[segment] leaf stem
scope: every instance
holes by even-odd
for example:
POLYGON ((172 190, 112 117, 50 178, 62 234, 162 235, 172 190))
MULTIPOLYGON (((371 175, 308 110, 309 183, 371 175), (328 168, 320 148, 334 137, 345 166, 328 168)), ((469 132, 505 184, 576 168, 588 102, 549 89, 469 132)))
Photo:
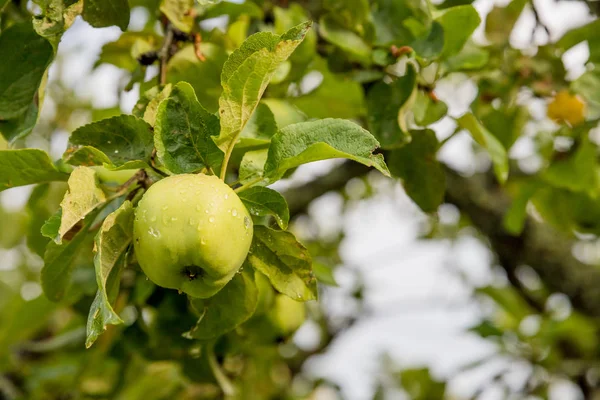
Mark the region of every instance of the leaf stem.
POLYGON ((234 188, 234 192, 238 193, 243 191, 249 188, 259 182, 263 180, 263 178, 264 177, 260 176, 256 178, 251 180, 239 187, 235 189, 234 188))
POLYGON ((208 348, 208 359, 209 365, 213 374, 225 396, 229 397, 235 395, 235 388, 232 383, 222 370, 217 362, 214 350, 214 344, 210 344, 208 348))
POLYGON ((233 149, 233 142, 227 149, 227 150, 224 157, 223 163, 221 168, 220 177, 221 180, 225 181, 226 174, 228 163, 230 159, 233 149))

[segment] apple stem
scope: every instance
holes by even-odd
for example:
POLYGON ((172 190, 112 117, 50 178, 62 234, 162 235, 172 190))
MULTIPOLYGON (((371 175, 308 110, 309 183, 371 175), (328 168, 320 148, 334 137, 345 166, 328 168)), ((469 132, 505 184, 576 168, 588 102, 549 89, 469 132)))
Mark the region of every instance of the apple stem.
POLYGON ((224 394, 228 397, 235 395, 235 387, 229 379, 222 370, 216 359, 214 348, 214 344, 210 344, 208 348, 208 362, 216 380, 224 394))
POLYGON ((260 181, 264 179, 262 177, 258 177, 250 181, 235 189, 234 188, 234 192, 238 193, 245 190, 254 185, 260 182, 260 181))

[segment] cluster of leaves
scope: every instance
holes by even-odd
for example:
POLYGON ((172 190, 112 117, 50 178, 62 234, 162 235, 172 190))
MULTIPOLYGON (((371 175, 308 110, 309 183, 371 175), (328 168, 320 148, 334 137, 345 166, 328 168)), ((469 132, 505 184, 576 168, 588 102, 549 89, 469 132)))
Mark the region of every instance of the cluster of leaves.
MULTIPOLYGON (((329 267, 312 261, 307 249, 287 229, 291 216, 284 196, 267 186, 292 173, 297 166, 319 160, 344 157, 400 179, 408 196, 425 212, 435 212, 445 199, 445 167, 437 159, 438 150, 457 133, 468 132, 478 150, 488 154, 496 181, 514 200, 505 220, 505 229, 518 236, 532 206, 546 222, 564 231, 599 234, 597 148, 592 134, 600 119, 600 48, 598 19, 566 33, 559 41, 538 48, 535 57, 509 46, 513 26, 529 2, 513 0, 505 7, 495 7, 486 19, 487 45, 477 45, 471 36, 482 21, 472 4, 448 0, 435 7, 428 2, 395 0, 319 0, 304 2, 254 0, 241 3, 183 0, 36 0, 29 10, 25 2, 0 0, 1 19, 0 44, 0 134, 0 190, 35 184, 24 214, 7 214, 2 223, 26 226, 0 235, 3 247, 14 247, 24 235, 29 250, 45 260, 40 280, 45 295, 28 302, 10 287, 0 319, 18 322, 0 336, 1 350, 43 331, 49 339, 33 342, 24 357, 66 348, 84 335, 87 347, 98 341, 87 353, 75 349, 54 354, 35 365, 36 387, 27 387, 28 398, 49 398, 50 394, 79 393, 98 398, 213 398, 221 391, 233 396, 232 378, 239 397, 264 398, 289 392, 290 373, 302 359, 284 358, 278 350, 280 340, 287 340, 298 324, 281 320, 276 309, 288 307, 280 294, 302 301, 317 299, 317 282, 335 284, 329 267), (167 175, 201 172, 218 175, 235 188, 256 223, 253 244, 244 268, 220 293, 205 302, 153 286, 140 272, 130 245, 134 208, 147 187, 167 175), (118 26, 124 32, 117 40, 105 45, 95 65, 111 64, 131 74, 125 89, 139 88, 140 99, 129 116, 111 108, 71 133, 68 148, 61 159, 54 162, 44 150, 25 148, 43 105, 48 69, 58 51, 61 37, 79 15, 93 27, 118 26), (467 113, 454 116, 436 95, 436 84, 466 76, 479 87, 467 113), (561 55, 586 40, 590 49, 587 71, 574 81, 566 81, 561 55), (508 155, 515 142, 526 137, 533 141, 539 166, 533 174, 512 165, 508 155), (555 124, 538 125, 522 98, 549 102, 547 115, 555 124), (143 30, 127 30, 133 6, 147 9, 149 17, 143 30), (455 132, 441 143, 432 126, 443 119, 455 125, 455 132), (205 30, 203 21, 227 15, 227 29, 205 30), (50 314, 61 310, 67 313, 55 326, 46 326, 50 314), (159 66, 158 78, 146 79, 149 64, 159 66), (61 377, 47 378, 55 365, 60 365, 61 377), (111 323, 122 326, 100 336, 111 323)), ((563 342, 578 342, 582 337, 564 337, 574 331, 596 332, 584 316, 573 315, 560 323, 548 316, 544 337, 519 336, 535 350, 516 353, 553 372, 561 372, 563 358, 573 354, 559 349, 563 342)), ((508 300, 504 291, 486 287, 480 291, 512 316, 484 322, 475 329, 481 336, 505 339, 533 310, 508 300)), ((401 381, 410 393, 410 382, 431 381, 427 372, 416 372, 401 381)), ((588 334, 576 354, 596 349, 595 333, 588 334)), ((0 366, 11 365, 8 353, 0 352, 0 366)), ((446 390, 434 381, 434 393, 446 390)))

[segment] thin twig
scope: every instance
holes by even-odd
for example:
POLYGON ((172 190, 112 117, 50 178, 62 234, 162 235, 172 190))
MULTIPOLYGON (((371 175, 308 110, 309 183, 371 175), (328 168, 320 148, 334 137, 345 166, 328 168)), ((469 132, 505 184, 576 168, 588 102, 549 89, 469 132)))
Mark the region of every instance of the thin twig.
POLYGON ((168 21, 165 26, 166 31, 165 36, 162 47, 159 51, 158 56, 160 61, 159 68, 159 84, 164 86, 167 82, 167 64, 170 58, 171 54, 171 47, 173 43, 174 37, 174 32, 171 24, 168 21))

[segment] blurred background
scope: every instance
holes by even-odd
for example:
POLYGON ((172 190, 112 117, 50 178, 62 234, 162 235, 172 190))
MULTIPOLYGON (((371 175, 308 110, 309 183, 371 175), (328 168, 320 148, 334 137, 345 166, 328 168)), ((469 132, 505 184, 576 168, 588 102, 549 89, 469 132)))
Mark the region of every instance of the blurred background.
MULTIPOLYGON (((502 399, 543 398, 562 400, 591 398, 600 377, 597 320, 574 311, 568 295, 547 291, 537 272, 528 265, 518 265, 513 276, 507 276, 489 242, 489 238, 471 225, 454 202, 443 203, 434 214, 423 213, 406 194, 401 183, 374 172, 349 179, 344 185, 317 198, 294 221, 292 231, 327 263, 334 266, 332 281, 338 286, 320 285, 320 304, 308 304, 309 318, 294 336, 294 344, 307 353, 323 345, 319 319, 324 316, 333 335, 330 342, 301 366, 305 379, 327 382, 313 398, 375 399, 502 399), (514 288, 514 278, 528 291, 541 294, 541 308, 535 309, 514 288), (571 358, 562 345, 596 356, 571 358), (408 387, 405 382, 417 382, 416 387, 408 387)), ((46 94, 39 121, 32 134, 19 145, 47 149, 54 160, 60 158, 66 148, 70 131, 83 124, 122 112, 130 113, 140 96, 140 82, 128 87, 131 71, 99 60, 102 53, 107 60, 110 50, 104 45, 116 41, 122 33, 117 27, 93 28, 79 17, 61 39, 56 59, 49 72, 46 94)), ((0 294, 0 350, 20 348, 17 331, 26 339, 40 327, 31 321, 61 310, 50 304, 22 322, 18 315, 43 296, 37 277, 44 261, 23 240, 37 227, 30 221, 49 216, 60 200, 60 187, 37 205, 32 186, 3 191, 0 196, 0 294), (5 295, 19 287, 19 299, 5 295)), ((454 73, 437 81, 434 94, 448 106, 448 116, 428 126, 444 144, 437 157, 464 178, 484 174, 490 169, 490 158, 475 145, 469 133, 458 129, 454 118, 465 113, 478 95, 478 83, 467 73, 454 73)), ((588 4, 577 1, 536 0, 525 5, 509 36, 509 47, 534 56, 541 46, 560 39, 566 32, 596 19, 588 4)), ((546 116, 549 99, 523 91, 516 100, 532 116, 509 151, 510 160, 521 172, 537 171, 542 163, 536 133, 556 129, 558 125, 546 116)), ((330 160, 301 167, 289 178, 273 186, 287 194, 339 168, 343 163, 330 160)), ((561 55, 567 81, 574 81, 584 74, 591 51, 585 40, 561 55)), ((581 234, 573 251, 575 257, 594 264, 599 258, 596 235, 581 234)), ((143 30, 152 18, 145 7, 132 7, 129 31, 143 30)), ((492 10, 505 9, 508 1, 476 0, 474 4, 483 22, 492 10)), ((203 29, 228 31, 229 16, 222 16, 203 21, 203 29)), ((324 75, 317 73, 301 82, 303 92, 309 92, 320 85, 324 75)), ((482 46, 489 43, 484 22, 475 31, 474 42, 482 46)), ((0 398, 12 398, 10 379, 0 377, 0 398)), ((144 73, 148 80, 159 72, 151 66, 144 73)))

